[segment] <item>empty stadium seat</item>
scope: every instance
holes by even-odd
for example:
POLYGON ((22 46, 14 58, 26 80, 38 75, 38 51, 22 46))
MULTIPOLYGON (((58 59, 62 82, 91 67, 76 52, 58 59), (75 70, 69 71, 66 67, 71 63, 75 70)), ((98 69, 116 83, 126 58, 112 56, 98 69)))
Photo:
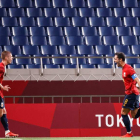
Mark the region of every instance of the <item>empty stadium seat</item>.
POLYGON ((113 27, 99 27, 99 35, 106 36, 111 36, 115 35, 115 33, 113 27))
POLYGON ((31 58, 23 58, 26 57, 30 57, 30 55, 15 55, 15 57, 24 57, 22 58, 15 58, 15 61, 17 65, 23 65, 32 64, 31 58))
POLYGON ((80 65, 80 66, 81 69, 86 68, 96 68, 96 66, 95 65, 91 65, 87 64, 89 65, 86 64, 84 65, 80 65))
POLYGON ((97 35, 97 31, 96 27, 82 27, 81 30, 82 28, 81 32, 82 30, 82 35, 85 36, 96 36, 97 35))
POLYGON ((132 53, 135 55, 140 55, 140 45, 132 45, 132 53))
POLYGON ((89 23, 91 27, 93 26, 97 26, 97 27, 101 26, 105 26, 105 22, 103 18, 101 17, 90 17, 89 19, 89 23))
POLYGON ((59 9, 57 8, 44 8, 45 16, 48 17, 59 17, 60 15, 59 9))
POLYGON ((114 13, 116 17, 125 17, 130 16, 128 8, 114 8, 114 13))
POLYGON ((112 51, 111 46, 97 45, 96 44, 95 49, 97 54, 100 55, 112 54, 112 51))
POLYGON ((17 5, 19 8, 24 7, 24 8, 33 7, 33 5, 32 0, 26 0, 26 3, 25 0, 17 0, 17 5))
POLYGON ((83 45, 84 43, 83 37, 81 36, 68 36, 66 37, 68 45, 83 45))
POLYGON ((102 45, 101 38, 100 36, 85 36, 85 41, 86 45, 102 45))
POLYGON ((0 27, 0 36, 11 36, 10 28, 8 27, 0 27))
POLYGON ((77 12, 76 8, 62 8, 62 16, 65 17, 74 17, 78 15, 77 12))
POLYGON ((103 40, 105 45, 120 45, 119 37, 117 36, 103 36, 103 40))
POLYGON ((9 37, 5 36, 0 36, 0 45, 10 45, 10 42, 9 37))
POLYGON ((35 7, 38 8, 45 8, 50 7, 50 0, 44 0, 46 1, 42 0, 35 0, 35 7))
POLYGON ((44 69, 49 69, 60 68, 60 65, 55 65, 49 64, 51 65, 44 65, 44 69))
POLYGON ((79 13, 81 17, 91 17, 95 16, 94 9, 92 8, 79 8, 79 13))
POLYGON ((14 26, 18 26, 17 18, 11 17, 2 17, 2 24, 4 27, 9 26, 10 27, 14 26))
POLYGON ((110 68, 114 67, 110 64, 103 64, 96 66, 100 69, 101 68, 110 68))
POLYGON ((59 51, 61 55, 65 55, 76 54, 75 46, 61 45, 59 47, 59 51))
POLYGON ((69 68, 77 68, 77 65, 72 65, 68 64, 66 65, 62 65, 63 70, 64 69, 69 68))
POLYGON ((94 8, 99 7, 103 7, 103 3, 102 0, 87 0, 88 7, 93 8, 91 7, 96 7, 94 8))
POLYGON ((120 17, 108 17, 106 18, 107 22, 107 26, 122 26, 122 22, 120 17))
POLYGON ((35 26, 35 21, 33 17, 21 17, 20 16, 19 21, 21 27, 26 27, 35 26))
POLYGON ((4 17, 7 16, 7 13, 5 8, 0 8, 0 17, 4 17))
POLYGON ((25 15, 24 9, 22 8, 9 8, 9 13, 10 17, 24 17, 25 15))
POLYGON ((64 37, 60 36, 49 36, 49 41, 50 45, 65 45, 65 41, 64 37))
MULTIPOLYGON (((34 57, 38 57, 40 58, 33 58, 33 63, 36 65, 41 64, 41 60, 40 57, 48 57, 46 56, 48 55, 43 55, 39 54, 37 55, 33 55, 34 57)), ((50 64, 50 62, 49 58, 42 58, 42 61, 43 65, 50 64)))
POLYGON ((68 3, 67 0, 52 0, 52 3, 54 8, 58 7, 59 8, 68 7, 68 3))
POLYGON ((74 27, 79 26, 77 27, 88 26, 87 18, 83 17, 72 17, 72 24, 74 27))
POLYGON ((138 57, 138 55, 134 55, 130 54, 132 55, 126 55, 125 63, 126 61, 126 63, 131 65, 132 64, 139 64, 140 62, 139 58, 126 58, 129 57, 138 57))
MULTIPOLYGON (((67 58, 52 58, 52 63, 56 65, 59 65, 68 64, 68 62, 67 58)), ((52 57, 65 57, 65 55, 52 55, 52 57)))
POLYGON ((59 27, 70 26, 70 22, 69 18, 57 17, 55 19, 55 26, 57 27, 61 26, 59 27))
POLYGON ((38 46, 34 46, 26 45, 27 46, 22 46, 23 54, 26 55, 33 55, 40 54, 39 49, 39 47, 38 46))
POLYGON ((126 7, 124 8, 129 7, 131 8, 132 7, 138 7, 138 3, 137 0, 122 0, 123 7, 126 7))
POLYGON ((12 35, 15 36, 29 36, 29 34, 27 28, 28 27, 12 27, 12 35))
POLYGON ((11 1, 7 0, 0 0, 0 7, 5 8, 15 7, 15 3, 14 0, 9 0, 11 1))
MULTIPOLYGON (((78 63, 81 64, 86 64, 86 59, 84 58, 78 58, 78 63)), ((70 62, 73 66, 75 64, 76 66, 77 62, 77 58, 70 58, 70 62)), ((84 55, 69 55, 72 57, 84 57, 84 55)))
POLYGON ((107 55, 105 56, 110 58, 106 58, 106 62, 108 65, 112 65, 114 60, 114 55, 112 54, 107 55))
POLYGON ((38 17, 43 16, 42 13, 42 12, 41 8, 27 8, 27 16, 30 17, 38 17))
POLYGON ((140 64, 133 64, 134 70, 136 68, 140 68, 140 64))
POLYGON ((58 54, 57 46, 43 45, 41 47, 41 52, 43 55, 48 54, 46 55, 58 54))
POLYGON ((46 27, 53 26, 53 23, 52 18, 40 17, 37 18, 37 23, 39 27, 43 26, 41 27, 46 27))
POLYGON ((121 52, 123 52, 125 54, 131 54, 129 46, 118 45, 114 45, 114 53, 121 52))
POLYGON ((28 69, 37 69, 41 68, 41 65, 37 64, 39 65, 31 64, 29 65, 25 65, 25 68, 28 69))
POLYGON ((100 17, 108 17, 112 16, 112 13, 110 8, 97 8, 97 16, 100 17))
POLYGON ((44 28, 42 27, 30 27, 29 30, 30 28, 29 32, 30 30, 30 35, 33 36, 46 36, 47 35, 44 28))
POLYGON ((21 51, 20 46, 16 46, 8 45, 9 46, 4 46, 4 51, 10 51, 14 57, 15 54, 16 55, 21 54, 21 51))
MULTIPOLYGON (((13 36, 12 39, 12 44, 15 45, 29 45, 29 42, 28 37, 22 36, 13 36)), ((6 45, 5 43, 4 45, 6 45)))
POLYGON ((23 65, 19 65, 11 64, 6 67, 9 69, 24 69, 24 66, 23 65))
POLYGON ((30 37, 31 43, 31 45, 47 45, 47 42, 46 37, 42 36, 32 36, 30 37))
POLYGON ((1 45, 0 47, 0 55, 2 52, 3 51, 1 45))
POLYGON ((47 27, 47 32, 49 36, 63 36, 63 32, 61 27, 47 27))
POLYGON ((135 17, 140 17, 140 8, 132 8, 132 16, 135 17))
MULTIPOLYGON (((102 58, 88 58, 88 63, 91 64, 97 65, 100 64, 104 64, 104 59, 102 58)), ((102 55, 97 55, 93 54, 95 55, 87 55, 90 57, 102 57, 102 55)))
POLYGON ((93 46, 82 45, 78 45, 77 48, 78 54, 81 55, 85 55, 94 54, 94 50, 93 46))
POLYGON ((128 27, 129 26, 139 26, 139 21, 137 17, 124 17, 124 25, 128 27))
POLYGON ((66 36, 80 36, 80 31, 78 27, 64 27, 64 32, 66 36))
POLYGON ((139 36, 140 34, 140 27, 133 27, 133 31, 134 35, 139 36))
POLYGON ((118 0, 112 0, 114 1, 110 0, 105 0, 105 6, 108 7, 115 8, 116 7, 120 7, 120 1, 118 0))
POLYGON ((83 0, 70 0, 70 5, 73 9, 75 7, 78 8, 85 7, 85 1, 83 0))
POLYGON ((131 36, 132 34, 131 28, 129 27, 116 27, 116 32, 118 36, 131 36))
POLYGON ((121 38, 123 46, 124 45, 138 45, 138 41, 136 37, 137 36, 122 36, 121 38))

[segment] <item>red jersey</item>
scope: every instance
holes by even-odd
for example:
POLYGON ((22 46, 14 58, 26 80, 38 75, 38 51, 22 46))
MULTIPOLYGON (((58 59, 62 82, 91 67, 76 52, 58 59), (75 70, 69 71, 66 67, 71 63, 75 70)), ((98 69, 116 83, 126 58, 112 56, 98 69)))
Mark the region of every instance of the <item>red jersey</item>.
MULTIPOLYGON (((5 68, 3 63, 1 61, 0 66, 0 84, 2 84, 3 78, 5 72, 5 68)), ((0 87, 0 95, 3 99, 4 95, 3 97, 3 91, 0 87)))
POLYGON ((122 76, 124 81, 125 89, 125 93, 128 95, 133 93, 137 95, 139 95, 138 89, 137 89, 136 85, 136 81, 131 78, 133 77, 130 77, 136 73, 135 71, 130 65, 126 64, 125 64, 122 70, 122 76))

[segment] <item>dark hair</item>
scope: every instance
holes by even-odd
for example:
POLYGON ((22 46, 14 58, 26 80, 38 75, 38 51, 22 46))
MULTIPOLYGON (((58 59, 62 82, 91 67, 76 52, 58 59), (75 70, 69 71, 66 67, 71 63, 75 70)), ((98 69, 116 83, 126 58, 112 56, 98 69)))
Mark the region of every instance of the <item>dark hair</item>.
POLYGON ((8 51, 4 51, 1 53, 1 57, 3 61, 7 55, 8 57, 8 55, 12 53, 8 51))
POLYGON ((114 54, 117 55, 118 58, 121 59, 123 60, 121 61, 125 61, 125 54, 122 52, 118 52, 114 54))

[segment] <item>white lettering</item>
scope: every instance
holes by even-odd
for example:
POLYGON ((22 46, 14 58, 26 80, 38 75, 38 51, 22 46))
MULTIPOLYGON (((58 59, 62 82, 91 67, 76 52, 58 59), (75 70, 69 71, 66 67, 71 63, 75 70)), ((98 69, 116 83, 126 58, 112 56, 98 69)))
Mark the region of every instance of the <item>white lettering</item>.
POLYGON ((109 115, 106 116, 106 124, 108 127, 112 127, 114 124, 114 117, 113 116, 109 114, 109 115), (108 120, 110 116, 111 120, 111 123, 109 125, 108 120))
POLYGON ((98 127, 101 127, 101 117, 105 116, 102 114, 97 114, 94 116, 98 117, 98 127))
POLYGON ((123 121, 122 122, 122 118, 123 117, 119 118, 119 115, 117 115, 117 127, 120 127, 120 122, 122 126, 125 127, 123 121))

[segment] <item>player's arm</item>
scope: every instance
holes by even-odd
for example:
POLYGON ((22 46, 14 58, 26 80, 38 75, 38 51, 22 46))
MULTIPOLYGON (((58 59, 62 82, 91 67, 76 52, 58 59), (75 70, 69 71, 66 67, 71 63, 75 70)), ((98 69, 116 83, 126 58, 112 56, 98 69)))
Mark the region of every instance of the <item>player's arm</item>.
POLYGON ((2 86, 4 85, 0 84, 0 88, 6 91, 10 91, 8 90, 11 89, 8 85, 2 86))

